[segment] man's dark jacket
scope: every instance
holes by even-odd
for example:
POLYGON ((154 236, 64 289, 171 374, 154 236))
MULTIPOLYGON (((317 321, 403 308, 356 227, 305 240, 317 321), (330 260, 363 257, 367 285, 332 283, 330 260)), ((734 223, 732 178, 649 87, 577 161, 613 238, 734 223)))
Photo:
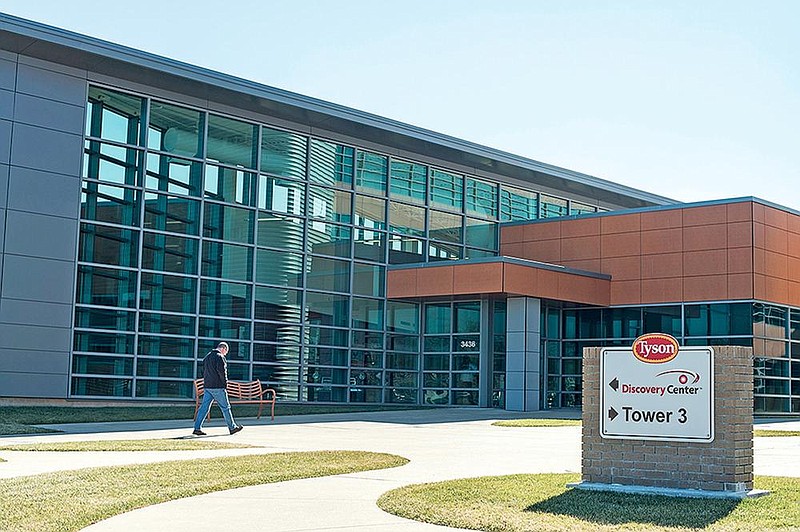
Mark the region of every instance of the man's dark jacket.
POLYGON ((204 387, 213 389, 218 388, 226 388, 228 379, 227 376, 227 362, 217 349, 213 349, 204 357, 203 364, 203 369, 204 387))

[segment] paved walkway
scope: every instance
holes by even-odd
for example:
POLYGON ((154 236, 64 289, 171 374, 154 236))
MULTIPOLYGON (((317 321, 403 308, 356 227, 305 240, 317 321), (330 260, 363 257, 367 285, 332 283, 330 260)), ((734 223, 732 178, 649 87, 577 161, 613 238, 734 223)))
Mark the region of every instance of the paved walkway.
MULTIPOLYGON (((168 502, 113 517, 84 529, 91 532, 165 529, 166 522, 170 531, 205 531, 232 530, 259 524, 275 532, 353 530, 397 532, 457 530, 405 520, 382 512, 374 503, 383 492, 406 484, 488 475, 547 472, 580 472, 580 427, 518 429, 495 427, 490 424, 496 419, 515 418, 520 414, 484 409, 438 409, 434 410, 280 417, 275 422, 241 419, 247 428, 233 437, 219 421, 206 426, 210 438, 264 446, 260 449, 215 451, 167 452, 89 452, 70 454, 70 460, 65 462, 63 453, 0 452, 9 461, 0 466, 0 476, 16 476, 102 465, 148 462, 235 454, 336 449, 386 452, 410 458, 410 463, 398 468, 248 487, 168 502)), ((78 424, 52 426, 66 432, 62 434, 1 438, 3 444, 48 440, 52 441, 183 437, 190 432, 190 422, 165 422, 78 424)), ((755 438, 755 474, 800 477, 800 438, 755 438)), ((800 431, 800 421, 761 424, 757 427, 800 431)))

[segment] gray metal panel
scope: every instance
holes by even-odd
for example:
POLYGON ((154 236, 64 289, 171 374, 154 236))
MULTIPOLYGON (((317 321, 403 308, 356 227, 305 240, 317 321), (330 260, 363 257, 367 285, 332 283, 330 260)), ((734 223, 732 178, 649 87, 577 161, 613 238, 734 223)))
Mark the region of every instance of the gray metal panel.
POLYGON ((54 172, 75 176, 79 176, 82 153, 81 145, 83 140, 81 136, 26 125, 17 123, 14 128, 11 155, 11 165, 54 172))
POLYGON ((70 349, 70 328, 41 327, 0 323, 0 352, 3 348, 18 350, 49 351, 69 353, 70 349))
POLYGON ((11 139, 12 123, 9 121, 0 119, 0 164, 9 164, 10 160, 11 144, 11 139))
POLYGON ((14 90, 16 83, 16 62, 4 59, 0 59, 0 88, 5 89, 14 90))
POLYGON ((5 254, 12 254, 72 261, 76 260, 76 242, 78 226, 77 220, 73 220, 33 213, 13 210, 9 208, 7 212, 5 244, 5 254))
MULTIPOLYGON (((14 107, 14 121, 80 135, 83 133, 84 114, 84 107, 57 102, 47 99, 18 93, 14 107)), ((0 100, 0 113, 2 110, 2 100, 0 100)))
POLYGON ((9 177, 9 166, 4 164, 0 164, 0 209, 6 208, 7 204, 8 189, 9 177))
POLYGON ((17 83, 16 88, 17 92, 46 98, 76 105, 82 105, 86 94, 86 84, 85 79, 55 71, 24 64, 20 62, 17 74, 17 83))
POLYGON ((12 373, 31 374, 35 373, 46 374, 67 375, 69 372, 69 352, 33 351, 19 351, 4 349, 0 349, 0 372, 12 373))
POLYGON ((10 299, 6 298, 0 307, 0 323, 23 325, 34 325, 60 327, 67 328, 71 327, 72 309, 72 304, 58 304, 10 299))
POLYGON ((13 120, 14 104, 14 94, 12 91, 0 89, 0 119, 13 120))
POLYGON ((71 304, 74 297, 74 278, 75 264, 71 262, 20 256, 5 254, 2 279, 2 286, 0 290, 4 298, 22 299, 36 301, 71 304))
POLYGON ((10 167, 8 179, 8 194, 7 205, 9 209, 59 216, 73 219, 77 219, 79 215, 80 189, 80 181, 77 177, 73 177, 18 167, 10 167))
POLYGON ((0 389, 5 397, 57 398, 67 398, 67 392, 69 379, 67 375, 49 374, 11 373, 0 372, 0 389))

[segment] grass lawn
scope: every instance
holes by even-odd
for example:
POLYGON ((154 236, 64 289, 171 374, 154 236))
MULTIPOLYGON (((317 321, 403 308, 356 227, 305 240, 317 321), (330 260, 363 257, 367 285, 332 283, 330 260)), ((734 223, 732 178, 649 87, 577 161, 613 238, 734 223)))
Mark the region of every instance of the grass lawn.
POLYGON ((408 463, 406 459, 389 454, 347 451, 325 451, 321 452, 286 453, 178 461, 115 467, 93 468, 0 480, 0 507, 2 514, 0 529, 11 532, 67 532, 76 531, 101 520, 131 510, 171 500, 241 487, 289 480, 395 467, 408 463))
POLYGON ((535 419, 502 420, 493 423, 494 426, 507 427, 550 427, 573 426, 581 426, 581 420, 577 419, 535 419))
MULTIPOLYGON (((0 406, 0 435, 44 433, 54 431, 35 427, 39 425, 70 423, 116 422, 129 421, 174 420, 180 419, 190 421, 194 416, 194 405, 181 405, 164 406, 120 406, 98 407, 72 406, 0 406)), ((299 415, 323 413, 336 413, 420 409, 426 407, 418 406, 390 405, 310 405, 291 403, 278 403, 276 407, 276 415, 299 415)), ((259 407, 250 405, 234 405, 233 410, 234 416, 238 418, 256 417, 259 407)), ((211 410, 213 418, 222 418, 219 409, 214 405, 211 410)))
POLYGON ((132 451, 162 451, 185 450, 210 450, 219 449, 252 448, 257 446, 228 442, 211 441, 206 439, 188 438, 173 438, 167 439, 115 440, 62 442, 45 442, 26 444, 0 445, 0 451, 132 451))
POLYGON ((800 431, 789 431, 758 429, 754 429, 754 436, 765 437, 795 437, 800 436, 800 431))
POLYGON ((551 531, 681 531, 700 528, 707 531, 741 531, 800 530, 800 478, 756 477, 755 487, 772 491, 769 496, 741 501, 706 499, 693 499, 597 492, 568 489, 565 484, 581 480, 578 474, 543 474, 476 478, 409 486, 386 492, 377 503, 385 511, 414 520, 449 526, 494 532, 551 531))

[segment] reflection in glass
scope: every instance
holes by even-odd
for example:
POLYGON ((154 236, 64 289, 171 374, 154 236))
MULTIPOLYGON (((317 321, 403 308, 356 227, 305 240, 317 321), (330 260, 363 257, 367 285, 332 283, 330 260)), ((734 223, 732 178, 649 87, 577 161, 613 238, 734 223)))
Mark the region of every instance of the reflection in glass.
POLYGON ((309 267, 306 274, 306 287, 324 291, 345 292, 349 292, 350 263, 345 261, 315 256, 311 256, 309 263, 309 267))
POLYGON ((187 195, 196 196, 200 195, 202 175, 202 163, 154 153, 148 153, 147 158, 145 188, 187 195))
POLYGON ((245 321, 217 318, 199 317, 198 336, 213 338, 224 338, 227 340, 250 340, 250 321, 245 321))
POLYGON ((354 148, 335 144, 319 140, 312 139, 310 144, 309 171, 309 180, 314 183, 343 188, 352 188, 354 169, 354 148))
POLYGON ((336 189, 332 189, 314 186, 308 186, 308 215, 312 217, 334 222, 347 223, 352 223, 352 193, 336 189))
POLYGON ((204 188, 205 197, 229 203, 235 203, 247 206, 255 206, 256 174, 237 168, 230 168, 212 165, 206 165, 204 188))
POLYGON ((294 364, 295 365, 299 363, 300 355, 300 347, 297 345, 286 345, 270 344, 254 343, 253 360, 257 362, 284 363, 294 364))
POLYGON ((275 175, 303 179, 305 175, 306 145, 306 138, 299 135, 262 126, 261 151, 261 171, 275 175))
POLYGON ((192 235, 198 235, 199 231, 200 202, 196 200, 151 193, 145 193, 145 214, 143 228, 192 235))
POLYGON ((296 290, 281 288, 272 288, 257 286, 255 288, 255 318, 260 320, 281 321, 300 323, 301 319, 301 307, 302 295, 300 291, 296 290))
POLYGON ((353 268, 353 285, 352 292, 355 294, 379 297, 384 296, 385 280, 385 268, 381 266, 358 263, 354 263, 353 268))
POLYGON ((392 201, 389 204, 389 211, 390 231, 407 235, 425 237, 425 208, 392 201))
POLYGON ((73 377, 71 383, 71 395, 76 396, 92 396, 115 397, 132 397, 132 379, 111 379, 99 378, 73 377))
POLYGON ((140 308, 144 309, 170 312, 195 313, 197 285, 196 280, 192 278, 158 274, 142 273, 140 300, 140 308))
POLYGON ((496 223, 470 218, 466 218, 466 223, 465 242, 468 245, 494 250, 498 250, 497 233, 497 229, 498 225, 496 223))
POLYGON ((284 252, 278 252, 270 250, 258 249, 256 253, 256 282, 266 284, 290 287, 298 287, 302 286, 303 274, 303 255, 294 253, 284 252))
POLYGON ((352 301, 352 327, 356 329, 361 329, 382 330, 384 323, 384 300, 369 299, 354 297, 352 301))
POLYGON ((438 304, 425 304, 424 308, 425 316, 425 333, 430 334, 451 333, 451 308, 449 303, 440 303, 438 304))
POLYGON ((530 220, 539 218, 539 209, 538 194, 534 192, 503 186, 500 192, 501 203, 500 206, 500 217, 501 221, 530 220))
POLYGON ((200 288, 200 312, 207 315, 226 316, 240 318, 249 318, 251 313, 251 286, 245 284, 207 280, 202 280, 200 288))
POLYGON ((458 243, 462 243, 462 216, 439 211, 431 210, 429 213, 430 217, 429 228, 429 235, 431 239, 437 240, 445 242, 458 243))
POLYGON ((463 177, 436 169, 431 169, 431 186, 430 184, 431 203, 458 211, 462 211, 464 194, 463 187, 463 177))
POLYGON ((386 200, 369 196, 358 194, 355 201, 355 219, 354 223, 359 226, 375 229, 386 229, 386 200))
POLYGON ((74 324, 76 328, 106 329, 124 331, 132 331, 135 327, 135 316, 134 312, 116 310, 76 307, 74 324))
POLYGON ((194 336, 195 332, 195 316, 189 316, 172 315, 159 313, 151 313, 141 312, 139 319, 139 331, 141 332, 194 336))
POLYGON ((260 341, 277 342, 283 344, 299 345, 301 341, 301 329, 299 325, 293 325, 285 323, 278 323, 256 322, 254 329, 254 339, 260 341))
POLYGON ((97 356, 74 354, 72 364, 72 372, 78 374, 114 375, 125 376, 129 376, 133 374, 133 357, 127 357, 97 356))
POLYGON ((429 251, 428 253, 430 262, 446 260, 456 260, 461 258, 462 254, 462 247, 454 244, 443 244, 435 242, 431 242, 429 246, 429 251))
POLYGON ((193 363, 189 361, 163 360, 143 358, 141 357, 137 359, 137 376, 156 377, 189 378, 193 378, 193 363))
POLYGON ((204 113, 194 110, 158 101, 152 101, 150 105, 148 139, 147 145, 149 149, 158 150, 185 157, 202 157, 202 138, 204 130, 204 113))
POLYGON ((252 281, 253 248, 248 247, 205 240, 203 244, 202 271, 203 276, 245 281, 252 281))
POLYGON ((134 335, 130 334, 76 331, 73 346, 75 351, 123 354, 134 354, 134 335))
POLYGON ((210 203, 205 203, 203 236, 220 240, 226 240, 247 243, 253 243, 255 211, 241 208, 210 203))
POLYGON ((143 237, 142 268, 152 270, 164 271, 173 273, 192 274, 197 273, 198 240, 171 235, 156 233, 145 232, 143 237))
POLYGON ((351 253, 351 235, 352 231, 351 227, 315 221, 312 221, 309 229, 307 238, 309 250, 313 253, 343 257, 350 257, 351 253))
POLYGON ((112 223, 119 225, 138 226, 140 221, 140 192, 134 189, 100 184, 95 182, 84 182, 82 186, 81 207, 81 219, 112 223))
POLYGON ((481 181, 471 178, 466 178, 466 208, 467 212, 494 219, 498 217, 498 205, 497 192, 498 188, 496 184, 481 181))
POLYGON ((257 153, 256 144, 258 136, 258 127, 252 124, 211 114, 208 119, 208 136, 206 157, 218 162, 252 169, 256 167, 257 153))
MULTIPOLYGON (((346 296, 339 296, 326 293, 306 292, 306 314, 308 323, 314 325, 323 325, 341 327, 349 327, 349 298, 346 296)), ((314 343, 313 338, 314 334, 321 335, 321 328, 316 331, 309 331, 310 341, 314 343)), ((344 331, 344 344, 324 344, 327 345, 347 345, 347 330, 344 331)))
POLYGON ((144 336, 140 335, 138 339, 138 351, 139 355, 161 357, 194 358, 196 354, 194 346, 194 340, 190 338, 180 338, 157 336, 144 336))
POLYGON ((360 228, 356 228, 354 238, 354 257, 357 259, 367 260, 377 262, 384 262, 386 250, 386 234, 381 232, 360 228))
POLYGON ((134 186, 139 185, 141 152, 137 150, 99 142, 86 140, 83 161, 83 178, 94 179, 110 183, 134 186))
POLYGON ((391 164, 390 193, 391 197, 397 197, 423 204, 425 203, 427 188, 427 167, 423 165, 401 161, 393 160, 391 164))
POLYGON ((129 144, 139 144, 141 118, 144 114, 145 99, 107 89, 89 86, 88 103, 86 118, 86 131, 88 136, 129 144))
POLYGON ((303 251, 304 246, 303 237, 305 223, 303 219, 287 216, 279 215, 263 212, 258 212, 258 227, 257 244, 261 246, 276 248, 295 251, 303 251))
POLYGON ((259 178, 259 186, 257 206, 261 209, 302 216, 304 214, 305 194, 305 186, 303 183, 261 175, 259 178))
POLYGON ((388 164, 388 160, 385 156, 363 151, 358 151, 356 158, 356 190, 363 192, 370 192, 385 195, 386 191, 388 164))
POLYGON ((541 211, 541 218, 547 218, 565 216, 568 214, 567 205, 567 200, 542 194, 540 197, 541 211))
POLYGON ((136 303, 135 299, 137 275, 136 271, 122 270, 117 270, 92 266, 78 266, 78 272, 76 298, 76 303, 115 307, 123 307, 136 308, 136 303))
POLYGON ((399 264, 424 262, 424 252, 423 241, 414 238, 397 235, 391 235, 389 245, 389 264, 399 264))
POLYGON ((82 261, 137 268, 138 264, 138 232, 126 229, 83 223, 80 227, 79 260, 82 261))

